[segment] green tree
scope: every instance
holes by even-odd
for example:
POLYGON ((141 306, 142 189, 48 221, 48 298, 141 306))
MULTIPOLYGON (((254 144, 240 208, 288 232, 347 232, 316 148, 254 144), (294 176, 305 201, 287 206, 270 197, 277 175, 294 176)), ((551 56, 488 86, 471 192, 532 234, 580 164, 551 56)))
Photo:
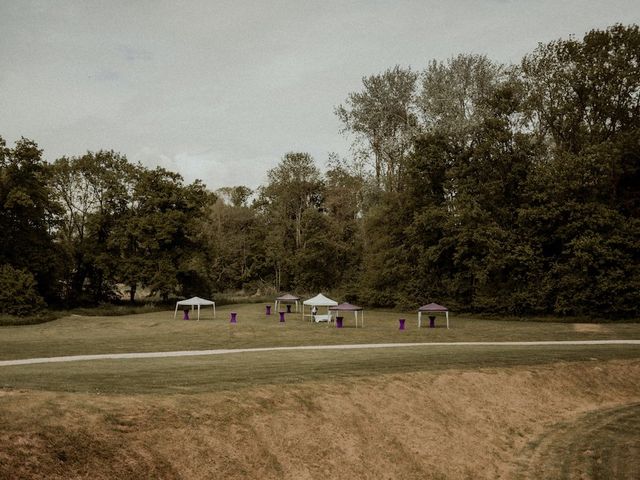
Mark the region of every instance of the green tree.
POLYGON ((268 272, 265 272, 264 231, 256 209, 246 204, 252 192, 249 188, 241 186, 223 188, 217 192, 219 196, 210 202, 206 210, 206 220, 202 229, 203 242, 206 246, 206 274, 212 287, 219 292, 229 289, 239 290, 259 283, 268 272))
POLYGON ((58 227, 56 231, 56 239, 64 255, 65 265, 63 280, 65 291, 64 298, 71 304, 88 301, 97 302, 111 298, 114 291, 114 280, 112 274, 115 264, 107 247, 107 241, 116 222, 129 209, 130 197, 133 186, 133 166, 128 163, 125 157, 112 151, 99 151, 72 158, 63 157, 55 161, 50 167, 50 186, 55 197, 62 207, 58 219, 58 227))
POLYGON ((149 287, 151 295, 157 293, 166 300, 169 295, 178 291, 180 274, 187 257, 196 246, 195 240, 198 235, 188 233, 197 227, 198 219, 206 200, 206 193, 202 184, 198 182, 185 186, 180 175, 161 168, 148 170, 138 166, 135 170, 135 179, 128 210, 116 221, 108 240, 108 247, 112 253, 113 269, 119 282, 129 286, 130 301, 134 301, 138 286, 149 287))
POLYGON ((34 141, 23 138, 17 141, 13 149, 6 147, 6 142, 0 136, 0 228, 4 238, 0 245, 0 264, 7 264, 19 269, 25 269, 32 273, 36 279, 38 291, 47 301, 56 301, 58 297, 58 283, 59 259, 58 250, 53 241, 54 219, 60 209, 49 190, 46 165, 42 158, 42 152, 34 141))
POLYGON ((431 61, 428 66, 422 74, 421 91, 417 99, 418 107, 422 115, 425 126, 429 129, 435 129, 452 134, 454 138, 466 138, 465 133, 471 128, 478 125, 483 119, 489 116, 487 101, 493 94, 496 88, 502 81, 506 71, 504 67, 495 63, 483 55, 473 55, 461 54, 449 59, 445 62, 431 61))
POLYGON ((23 316, 34 314, 46 306, 42 298, 38 293, 37 286, 34 276, 27 269, 16 269, 9 265, 0 265, 0 314, 23 316))
POLYGON ((324 186, 320 173, 310 155, 306 153, 292 153, 286 154, 278 166, 268 171, 268 184, 260 189, 256 205, 262 215, 266 229, 265 246, 267 261, 273 270, 276 289, 305 288, 301 267, 295 257, 305 254, 304 250, 311 248, 308 243, 311 234, 308 230, 308 225, 305 219, 308 210, 317 210, 321 208, 324 186))
POLYGON ((636 26, 615 25, 605 30, 592 30, 581 39, 559 40, 539 47, 522 61, 523 80, 529 93, 529 114, 537 123, 540 134, 550 145, 548 156, 533 170, 530 206, 525 212, 530 235, 539 239, 546 262, 549 266, 546 282, 552 291, 551 308, 560 313, 633 316, 638 314, 638 284, 640 276, 637 252, 637 220, 640 213, 640 146, 637 141, 640 134, 640 77, 637 66, 640 62, 640 29, 636 26))
POLYGON ((337 106, 335 112, 344 125, 343 132, 354 134, 354 145, 364 157, 372 161, 378 186, 388 191, 395 191, 398 187, 398 179, 401 175, 405 159, 411 150, 414 136, 419 129, 415 103, 417 74, 408 69, 403 69, 397 66, 380 74, 363 78, 363 91, 350 93, 344 105, 337 106))

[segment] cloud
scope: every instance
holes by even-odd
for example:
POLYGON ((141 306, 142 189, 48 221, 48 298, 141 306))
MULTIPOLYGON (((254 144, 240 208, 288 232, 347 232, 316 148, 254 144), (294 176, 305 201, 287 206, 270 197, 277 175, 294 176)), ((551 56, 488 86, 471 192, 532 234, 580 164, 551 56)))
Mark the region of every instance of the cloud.
POLYGON ((203 181, 209 189, 214 190, 224 186, 244 185, 254 189, 266 180, 266 171, 264 167, 269 165, 274 166, 279 159, 262 157, 254 158, 231 159, 227 156, 212 151, 194 152, 182 152, 169 156, 151 147, 145 147, 132 156, 128 158, 135 162, 139 162, 149 168, 162 167, 181 174, 188 184, 198 179, 203 181))
POLYGON ((421 70, 431 58, 443 59, 459 53, 485 53, 497 61, 515 62, 539 43, 619 22, 640 23, 640 3, 628 0, 609 2, 577 0, 502 1, 483 2, 460 0, 452 2, 405 0, 393 3, 364 0, 323 2, 224 0, 109 2, 90 3, 67 0, 53 3, 29 0, 3 3, 0 28, 0 134, 10 142, 24 135, 37 141, 49 159, 99 149, 112 149, 152 167, 158 164, 182 173, 190 181, 199 177, 212 188, 240 183, 253 187, 264 181, 266 172, 288 151, 309 151, 322 166, 330 150, 346 157, 350 151, 332 109, 360 87, 362 78, 398 64, 421 70))

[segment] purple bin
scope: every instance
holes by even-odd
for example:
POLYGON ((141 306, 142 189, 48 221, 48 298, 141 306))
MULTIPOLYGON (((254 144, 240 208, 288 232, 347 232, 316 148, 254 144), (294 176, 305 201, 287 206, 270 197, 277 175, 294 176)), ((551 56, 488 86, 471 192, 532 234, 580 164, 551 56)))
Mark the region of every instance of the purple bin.
POLYGON ((429 316, 429 327, 431 328, 435 328, 435 321, 436 317, 434 316, 429 316))
POLYGON ((271 315, 271 305, 266 305, 266 315, 271 315))
POLYGON ((188 309, 184 309, 183 311, 184 315, 183 316, 183 320, 189 320, 189 311, 188 309))
POLYGON ((230 317, 230 323, 237 323, 237 313, 235 312, 231 312, 230 317))
POLYGON ((403 319, 399 319, 399 330, 405 330, 405 319, 401 318, 403 319))
POLYGON ((286 313, 291 313, 291 306, 292 305, 288 304, 286 306, 287 311, 286 309, 286 313))
POLYGON ((280 311, 279 313, 280 317, 280 322, 285 322, 285 313, 284 311, 280 311))
POLYGON ((336 328, 343 328, 343 317, 339 316, 337 317, 336 318, 336 328))

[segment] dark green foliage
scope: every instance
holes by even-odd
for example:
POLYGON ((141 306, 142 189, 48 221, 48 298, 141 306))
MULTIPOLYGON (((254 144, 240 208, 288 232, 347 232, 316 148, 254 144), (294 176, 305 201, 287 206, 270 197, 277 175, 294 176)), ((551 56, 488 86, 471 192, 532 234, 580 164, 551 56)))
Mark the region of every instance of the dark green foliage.
POLYGON ((38 293, 37 286, 34 276, 28 271, 24 269, 16 269, 9 265, 0 265, 0 314, 5 314, 19 316, 25 316, 32 315, 44 308, 45 304, 42 298, 38 293))
MULTIPOLYGON (((640 136, 640 32, 637 26, 625 27, 617 25, 605 31, 592 31, 582 40, 561 40, 542 46, 524 59, 521 68, 506 69, 477 56, 458 56, 446 64, 433 62, 423 75, 423 88, 414 105, 423 115, 422 132, 413 136, 413 148, 404 156, 399 195, 378 194, 364 218, 363 299, 371 304, 404 305, 410 298, 415 302, 437 301, 468 310, 517 314, 536 313, 633 317, 640 314, 639 274, 640 136)), ((366 95, 371 95, 370 86, 364 85, 366 95)), ((378 99, 383 105, 387 92, 378 99)), ((351 102, 362 97, 350 95, 351 102)))

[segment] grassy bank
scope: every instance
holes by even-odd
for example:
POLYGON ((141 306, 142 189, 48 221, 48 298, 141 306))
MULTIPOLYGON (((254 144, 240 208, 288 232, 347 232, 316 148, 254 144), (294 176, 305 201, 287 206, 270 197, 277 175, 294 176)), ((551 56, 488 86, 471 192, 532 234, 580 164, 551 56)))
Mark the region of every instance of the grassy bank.
MULTIPOLYGON (((565 353, 542 353, 550 359, 553 354, 560 363, 490 368, 489 362, 514 363, 533 356, 515 350, 506 358, 492 351, 488 356, 476 351, 463 360, 468 366, 462 369, 450 369, 461 355, 441 353, 422 362, 415 351, 411 355, 423 371, 374 372, 364 377, 348 375, 348 359, 328 358, 322 369, 334 368, 315 380, 302 371, 315 369, 319 357, 301 368, 302 357, 280 356, 273 361, 254 355, 246 366, 211 363, 199 365, 137 362, 70 365, 65 380, 77 385, 81 376, 93 377, 97 389, 140 391, 130 383, 142 381, 146 394, 65 393, 24 389, 0 390, 0 478, 61 480, 70 478, 100 480, 123 478, 201 479, 205 478, 316 479, 339 478, 432 479, 476 479, 599 478, 636 479, 640 462, 632 449, 638 445, 636 406, 640 400, 640 360, 565 362, 565 353), (237 379, 246 376, 246 387, 219 391, 219 380, 230 373, 237 379), (269 371, 280 371, 289 384, 262 382, 269 371), (192 387, 180 389, 180 378, 192 387), (606 419, 620 419, 606 427, 606 419), (146 382, 145 372, 155 379, 146 382)), ((408 362, 409 358, 360 359, 359 369, 379 370, 382 365, 408 362)), ((36 382, 51 382, 50 375, 64 377, 63 367, 59 371, 29 369, 26 375, 36 382)), ((604 358, 603 352, 591 352, 604 358)))

